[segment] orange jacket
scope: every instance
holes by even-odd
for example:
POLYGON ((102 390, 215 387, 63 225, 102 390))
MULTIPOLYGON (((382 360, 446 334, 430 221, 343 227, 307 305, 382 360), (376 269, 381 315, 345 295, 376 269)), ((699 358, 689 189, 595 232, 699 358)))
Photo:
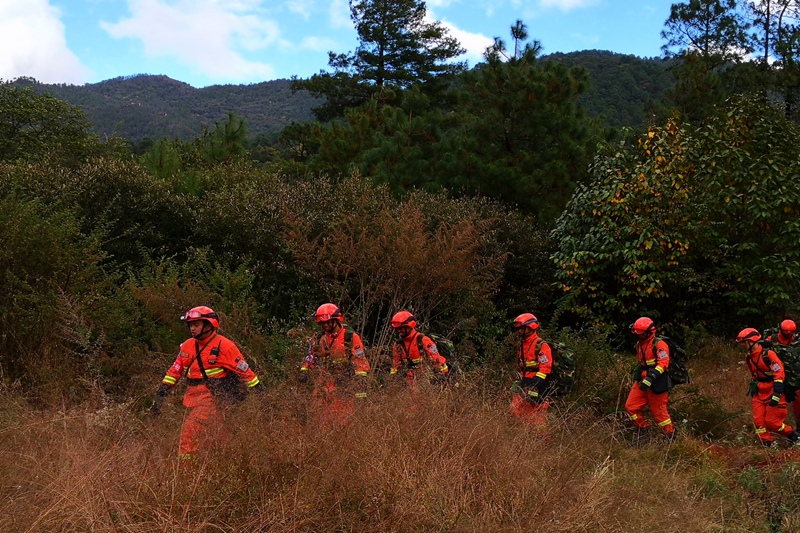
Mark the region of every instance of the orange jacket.
POLYGON ((535 332, 528 337, 522 340, 519 344, 517 352, 519 365, 519 372, 522 379, 530 379, 537 378, 546 379, 552 370, 552 353, 549 344, 540 338, 536 332, 535 332))
POLYGON ((768 400, 775 393, 778 397, 783 391, 783 383, 785 379, 784 365, 775 352, 768 349, 765 354, 763 345, 757 344, 753 352, 748 352, 746 358, 746 362, 751 373, 753 379, 758 382, 758 397, 763 400, 768 400))
POLYGON ((766 341, 785 346, 791 346, 799 344, 794 338, 785 338, 780 332, 769 336, 765 339, 766 341))
POLYGON ((198 351, 207 377, 211 379, 219 379, 227 377, 233 373, 250 388, 256 386, 260 380, 250 368, 244 357, 234 343, 221 335, 213 334, 210 339, 200 342, 193 338, 187 340, 181 344, 178 356, 163 378, 162 383, 173 386, 184 376, 191 380, 202 380, 203 376, 197 361, 198 351))
POLYGON ((356 376, 367 376, 370 369, 370 364, 366 358, 363 344, 359 335, 346 327, 342 325, 335 334, 325 333, 316 337, 312 349, 312 357, 305 359, 300 370, 305 371, 312 370, 320 367, 336 372, 343 372, 348 362, 352 364, 356 376), (345 337, 353 336, 349 340, 345 337))
POLYGON ((401 363, 402 363, 409 369, 413 369, 419 366, 423 361, 423 354, 419 352, 422 345, 422 350, 431 364, 435 366, 440 372, 445 373, 449 371, 446 360, 439 352, 435 342, 428 337, 413 329, 408 336, 395 342, 393 348, 393 355, 392 366, 390 374, 396 374, 401 363))
MULTIPOLYGON (((645 340, 637 342, 636 347, 636 356, 639 364, 640 376, 643 379, 647 377, 649 370, 653 369, 659 374, 655 379, 663 377, 670 364, 670 357, 669 348, 666 342, 662 340, 658 340, 654 350, 655 335, 645 340)), ((654 386, 656 381, 653 381, 654 386)))

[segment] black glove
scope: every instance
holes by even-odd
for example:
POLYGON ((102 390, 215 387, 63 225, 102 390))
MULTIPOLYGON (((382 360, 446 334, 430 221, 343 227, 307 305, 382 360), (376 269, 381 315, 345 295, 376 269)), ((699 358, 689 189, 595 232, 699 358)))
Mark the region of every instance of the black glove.
POLYGON ((265 388, 263 384, 259 382, 251 388, 252 391, 259 394, 263 394, 265 392, 265 388))
POLYGON ((299 375, 298 380, 301 383, 307 383, 308 381, 308 376, 309 370, 304 370, 306 371, 301 370, 299 375))
POLYGON ((172 390, 172 386, 162 383, 157 391, 157 395, 151 408, 151 412, 153 416, 158 416, 161 411, 161 407, 166 397, 172 390))
POLYGON ((659 375, 658 371, 652 369, 647 372, 646 376, 639 384, 640 390, 644 391, 648 390, 651 386, 653 382, 659 375))
POLYGON ((770 407, 776 407, 780 401, 780 397, 784 391, 784 384, 781 382, 773 382, 773 392, 769 404, 770 407))
POLYGON ((527 393, 526 398, 529 402, 537 404, 543 403, 544 399, 537 389, 530 389, 527 393))

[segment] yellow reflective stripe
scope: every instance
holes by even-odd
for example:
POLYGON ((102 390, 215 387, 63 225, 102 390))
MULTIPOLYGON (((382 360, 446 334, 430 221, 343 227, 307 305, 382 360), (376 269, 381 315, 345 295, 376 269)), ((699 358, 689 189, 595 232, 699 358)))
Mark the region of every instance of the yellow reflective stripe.
POLYGON ((651 382, 646 378, 642 380, 642 384, 643 383, 648 386, 651 386, 651 382))
POLYGON ((538 366, 538 361, 528 361, 525 363, 525 367, 534 367, 538 366))
POLYGON ((528 392, 528 396, 537 397, 539 396, 539 393, 535 390, 531 390, 529 391, 528 392))
POLYGON ((398 370, 393 368, 393 369, 390 370, 390 374, 395 374, 399 371, 398 370))
POLYGON ((772 376, 773 373, 770 371, 766 371, 768 372, 764 372, 765 376, 772 376))
POLYGON ((658 424, 659 427, 663 427, 667 425, 671 424, 671 419, 668 419, 659 423, 658 424))
POLYGON ((756 428, 755 433, 758 434, 762 434, 766 432, 766 428, 756 428))
POLYGON ((783 383, 783 380, 780 380, 776 379, 775 378, 774 383, 783 383))
POLYGON ((656 366, 655 368, 659 373, 663 374, 664 370, 662 367, 656 366))
POLYGON ((547 375, 541 372, 538 372, 534 375, 537 377, 539 377, 543 379, 546 379, 547 375))
POLYGON ((363 392, 358 392, 360 393, 355 393, 355 397, 358 398, 365 398, 367 397, 367 393, 363 392))
POLYGON ((181 453, 183 454, 179 454, 179 459, 183 461, 184 460, 194 460, 195 458, 194 454, 190 453, 181 453))
POLYGON ((300 368, 300 371, 308 371, 308 367, 304 366, 300 368))
POLYGON ((783 423, 779 429, 778 428, 778 433, 782 432, 785 428, 786 427, 784 422, 784 425, 783 423))
POLYGON ((647 359, 646 361, 646 365, 655 365, 656 361, 656 359, 647 359))
POLYGON ((444 373, 448 371, 449 369, 446 363, 440 367, 440 372, 444 373))
POLYGON ((225 369, 221 368, 214 368, 206 370, 206 375, 208 376, 212 376, 217 375, 225 371, 225 369))
POLYGON ((260 381, 258 377, 256 375, 251 381, 247 382, 247 387, 250 388, 260 383, 260 381))
POLYGON ((635 414, 630 414, 632 415, 629 415, 631 420, 636 420, 640 417, 639 416, 635 414))
POLYGON ((422 362, 422 358, 420 357, 421 358, 411 359, 410 359, 412 363, 413 363, 417 364, 422 362))
POLYGON ((367 372, 363 371, 358 371, 354 373, 358 376, 367 376, 367 372))
POLYGON ((167 375, 163 378, 162 383, 163 383, 171 385, 175 385, 177 381, 176 378, 175 378, 171 376, 167 375))

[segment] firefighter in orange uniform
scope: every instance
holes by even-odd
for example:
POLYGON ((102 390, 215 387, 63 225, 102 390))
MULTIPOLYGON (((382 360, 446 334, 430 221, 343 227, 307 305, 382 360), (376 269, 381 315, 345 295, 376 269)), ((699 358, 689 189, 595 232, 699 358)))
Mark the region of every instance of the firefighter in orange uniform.
POLYGON ((217 437, 224 438, 224 416, 222 408, 236 393, 236 379, 241 380, 249 390, 263 391, 263 386, 235 344, 218 333, 219 317, 211 308, 204 306, 191 308, 180 319, 187 323, 192 338, 182 343, 177 358, 164 377, 152 409, 154 415, 159 415, 163 401, 182 377, 186 376, 187 388, 183 398, 183 405, 191 410, 184 421, 179 446, 179 454, 182 459, 189 459, 217 437))
POLYGON ((749 392, 751 396, 751 405, 756 434, 763 446, 771 446, 774 441, 773 432, 787 437, 792 444, 797 443, 800 436, 792 427, 785 424, 787 413, 787 404, 784 393, 784 380, 785 376, 783 363, 774 351, 766 348, 760 343, 761 337, 760 333, 754 328, 746 328, 738 334, 736 341, 747 349, 746 362, 752 376, 749 392))
MULTIPOLYGON (((796 326, 795 321, 787 319, 782 321, 779 326, 777 333, 766 337, 765 341, 774 345, 778 345, 782 348, 791 352, 796 357, 798 356, 797 351, 800 350, 800 342, 795 338, 796 326)), ((800 421, 800 396, 797 395, 800 391, 794 390, 790 390, 789 384, 785 384, 785 388, 784 392, 788 403, 791 403, 796 422, 800 421)), ((791 363, 790 361, 782 360, 785 366, 791 363)))
POLYGON ((400 311, 393 316, 390 324, 400 339, 394 343, 392 363, 390 374, 393 375, 397 374, 401 364, 406 368, 405 377, 407 384, 414 385, 419 376, 426 373, 425 369, 429 365, 443 375, 447 375, 449 371, 446 359, 440 354, 434 341, 429 337, 420 333, 416 329, 417 323, 415 318, 409 311, 400 311))
POLYGON ((670 360, 669 346, 662 340, 656 341, 656 328, 654 323, 649 317, 640 317, 629 327, 638 340, 635 348, 638 366, 634 374, 635 379, 625 405, 625 409, 634 425, 642 432, 649 432, 650 424, 643 416, 643 407, 649 406, 651 414, 660 430, 670 439, 674 437, 675 430, 668 411, 667 406, 671 382, 666 372, 669 366, 670 360))
POLYGON ((355 410, 354 399, 364 399, 367 395, 367 377, 370 367, 361 338, 343 322, 343 314, 335 304, 327 303, 320 306, 314 314, 314 318, 321 328, 321 332, 309 341, 309 351, 300 368, 300 380, 304 382, 308 380, 310 374, 313 379, 315 406, 324 423, 333 422, 346 423, 355 410))
POLYGON ((516 391, 513 398, 510 408, 512 416, 532 425, 541 432, 545 438, 549 438, 547 427, 546 414, 549 408, 548 389, 548 378, 551 372, 553 363, 551 349, 548 343, 541 339, 538 335, 539 321, 532 313, 525 313, 520 315, 514 320, 513 325, 519 336, 519 343, 517 348, 519 380, 512 389, 516 391))

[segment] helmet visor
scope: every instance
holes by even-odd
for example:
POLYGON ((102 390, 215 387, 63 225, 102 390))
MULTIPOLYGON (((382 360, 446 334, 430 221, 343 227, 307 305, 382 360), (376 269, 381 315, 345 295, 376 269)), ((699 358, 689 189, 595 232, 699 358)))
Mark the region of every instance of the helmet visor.
POLYGON ((202 313, 196 310, 190 310, 184 314, 180 319, 187 322, 208 319, 214 319, 218 318, 217 313, 202 313))

